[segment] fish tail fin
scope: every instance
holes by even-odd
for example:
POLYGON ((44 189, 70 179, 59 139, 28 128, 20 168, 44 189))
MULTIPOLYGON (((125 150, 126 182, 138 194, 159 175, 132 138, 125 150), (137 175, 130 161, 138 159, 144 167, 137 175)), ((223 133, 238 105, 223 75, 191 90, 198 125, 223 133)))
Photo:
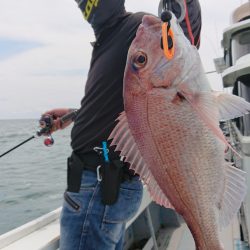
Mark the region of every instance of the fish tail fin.
POLYGON ((231 221, 239 209, 244 198, 246 194, 247 189, 246 184, 246 173, 243 171, 233 166, 229 163, 225 161, 225 168, 226 174, 225 178, 224 187, 221 193, 219 194, 217 203, 216 205, 219 211, 219 222, 221 226, 226 227, 231 221))

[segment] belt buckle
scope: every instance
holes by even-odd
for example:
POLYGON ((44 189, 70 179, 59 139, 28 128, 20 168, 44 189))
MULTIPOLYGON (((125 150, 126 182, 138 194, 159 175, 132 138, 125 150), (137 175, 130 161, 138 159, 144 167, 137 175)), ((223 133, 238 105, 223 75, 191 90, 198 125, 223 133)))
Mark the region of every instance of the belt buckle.
POLYGON ((101 165, 97 166, 96 171, 97 175, 97 179, 100 183, 102 181, 102 177, 100 171, 101 165))

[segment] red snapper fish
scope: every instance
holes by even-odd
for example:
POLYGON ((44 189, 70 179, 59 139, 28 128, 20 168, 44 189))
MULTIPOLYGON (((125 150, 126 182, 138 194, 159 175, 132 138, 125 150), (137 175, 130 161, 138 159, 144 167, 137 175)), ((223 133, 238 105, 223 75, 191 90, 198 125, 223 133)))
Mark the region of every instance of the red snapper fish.
POLYGON ((173 207, 185 220, 193 236, 197 250, 220 250, 224 249, 219 236, 220 226, 227 226, 240 207, 246 193, 245 176, 244 172, 234 167, 224 159, 224 152, 227 142, 219 126, 219 120, 226 120, 241 116, 250 110, 250 103, 239 97, 224 93, 212 91, 206 78, 199 55, 196 48, 190 44, 174 17, 171 22, 174 38, 175 53, 171 60, 166 58, 160 45, 162 23, 159 18, 152 16, 144 16, 142 23, 139 27, 136 36, 129 49, 124 77, 124 104, 125 110, 118 119, 119 121, 109 137, 121 155, 126 157, 126 161, 130 163, 130 168, 140 175, 141 180, 146 184, 153 200, 157 203, 166 207, 173 207))

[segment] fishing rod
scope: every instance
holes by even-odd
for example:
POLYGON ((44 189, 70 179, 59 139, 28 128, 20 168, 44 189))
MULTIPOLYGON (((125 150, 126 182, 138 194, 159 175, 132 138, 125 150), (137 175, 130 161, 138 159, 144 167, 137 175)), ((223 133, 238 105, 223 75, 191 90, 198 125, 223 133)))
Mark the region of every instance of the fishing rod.
MULTIPOLYGON (((54 144, 54 140, 51 135, 51 130, 53 126, 54 122, 53 121, 53 116, 51 115, 44 115, 39 121, 39 123, 41 127, 41 129, 36 132, 36 134, 30 137, 12 148, 0 155, 0 158, 7 154, 26 143, 33 139, 37 136, 39 137, 43 135, 47 135, 47 137, 44 141, 44 144, 47 146, 51 146, 54 144)), ((61 125, 69 121, 73 121, 75 118, 77 114, 78 109, 75 109, 73 110, 67 114, 61 117, 60 118, 61 125)))

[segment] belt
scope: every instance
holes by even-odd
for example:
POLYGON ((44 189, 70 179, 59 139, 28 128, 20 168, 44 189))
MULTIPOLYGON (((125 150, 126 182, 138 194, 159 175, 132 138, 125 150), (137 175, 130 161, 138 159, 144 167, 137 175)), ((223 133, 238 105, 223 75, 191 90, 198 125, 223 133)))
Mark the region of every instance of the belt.
POLYGON ((90 152, 82 154, 74 152, 72 154, 68 159, 67 178, 67 191, 74 192, 79 192, 80 189, 82 172, 85 169, 92 171, 95 171, 97 175, 97 179, 100 183, 100 187, 102 200, 103 204, 110 205, 115 203, 118 197, 119 193, 120 185, 123 181, 127 181, 132 179, 135 175, 134 171, 129 169, 129 164, 122 161, 120 157, 115 153, 109 152, 109 161, 104 160, 103 155, 98 152, 94 151, 90 151, 90 152))
MULTIPOLYGON (((98 167, 103 164, 103 156, 98 154, 96 151, 93 150, 85 153, 77 153, 78 157, 80 158, 83 163, 83 169, 84 169, 96 172, 98 167)), ((123 161, 119 155, 115 152, 110 150, 109 155, 111 161, 117 160, 115 161, 120 161, 122 165, 123 173, 125 174, 125 178, 128 177, 139 176, 133 171, 135 170, 129 169, 129 163, 123 161)))

